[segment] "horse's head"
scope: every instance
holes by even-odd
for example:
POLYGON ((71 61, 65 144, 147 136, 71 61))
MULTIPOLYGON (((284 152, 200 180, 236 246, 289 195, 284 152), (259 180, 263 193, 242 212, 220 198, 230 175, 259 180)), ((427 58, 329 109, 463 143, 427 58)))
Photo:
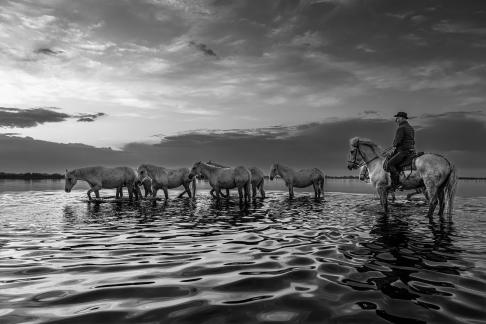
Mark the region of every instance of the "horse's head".
POLYGON ((74 171, 68 171, 66 168, 65 181, 65 192, 69 193, 72 189, 75 184, 76 184, 77 180, 76 175, 75 177, 74 171))
POLYGON ((347 164, 347 168, 350 170, 356 169, 362 165, 364 163, 362 153, 358 143, 356 146, 351 146, 348 155, 347 164))
POLYGON ((146 165, 140 165, 137 169, 137 174, 141 185, 144 181, 145 181, 149 179, 151 180, 148 174, 148 171, 146 165))
POLYGON ((273 180, 277 174, 278 170, 278 163, 274 163, 274 165, 273 163, 270 170, 270 174, 269 176, 270 180, 273 180))
POLYGON ((365 164, 368 165, 372 161, 379 158, 383 153, 382 148, 369 139, 365 138, 354 137, 350 139, 350 150, 348 156, 347 166, 349 170, 356 169, 360 167, 365 164))
POLYGON ((194 164, 188 176, 190 178, 188 179, 192 179, 195 176, 200 175, 201 171, 202 162, 200 161, 194 164))

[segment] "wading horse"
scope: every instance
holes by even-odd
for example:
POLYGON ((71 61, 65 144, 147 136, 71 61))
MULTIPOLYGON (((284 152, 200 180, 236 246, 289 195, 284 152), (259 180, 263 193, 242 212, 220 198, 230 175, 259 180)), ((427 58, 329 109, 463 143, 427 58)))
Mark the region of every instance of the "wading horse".
POLYGON ((251 182, 251 175, 249 170, 242 166, 225 168, 213 166, 202 162, 196 162, 193 166, 190 173, 190 177, 194 179, 196 175, 202 175, 209 181, 210 185, 215 192, 217 200, 220 201, 220 189, 231 189, 238 188, 240 204, 244 198, 245 203, 249 201, 249 197, 251 182))
POLYGON ((92 200, 91 196, 91 192, 95 193, 96 198, 100 198, 99 194, 99 190, 104 189, 118 189, 127 186, 129 197, 132 200, 134 192, 138 198, 140 197, 137 183, 138 179, 137 174, 131 167, 118 167, 110 168, 99 166, 95 166, 93 167, 89 167, 74 169, 70 171, 66 170, 65 179, 65 191, 70 192, 73 187, 77 182, 77 180, 81 180, 85 181, 89 184, 90 188, 87 192, 89 200, 92 200))
MULTIPOLYGON (((452 215, 454 197, 457 184, 457 180, 456 169, 454 165, 441 155, 429 153, 426 153, 415 158, 416 170, 401 173, 400 178, 400 183, 404 190, 412 190, 425 188, 429 203, 428 217, 432 216, 438 203, 439 205, 439 215, 443 215, 446 206, 449 217, 452 215)), ((388 213, 388 191, 386 188, 390 181, 390 176, 383 168, 385 157, 382 155, 383 151, 379 146, 370 140, 365 138, 354 137, 350 139, 350 149, 348 159, 348 169, 357 169, 364 163, 368 170, 371 183, 376 189, 379 195, 381 204, 385 212, 388 213)))
MULTIPOLYGON (((249 167, 249 170, 251 175, 251 179, 252 197, 255 198, 257 194, 258 190, 260 192, 261 198, 265 198, 265 193, 263 185, 264 185, 264 174, 262 170, 256 167, 249 167)), ((208 161, 206 164, 212 165, 218 167, 224 168, 229 167, 217 163, 213 161, 208 161)), ((214 191, 212 188, 211 190, 211 194, 212 196, 214 191)), ((229 191, 227 188, 227 195, 229 195, 229 191)))
POLYGON ((183 185, 184 191, 178 195, 178 198, 182 197, 186 192, 189 197, 195 196, 196 188, 196 184, 195 179, 189 178, 190 169, 186 168, 170 169, 149 164, 142 164, 137 169, 139 178, 143 182, 150 178, 152 185, 152 197, 155 198, 158 190, 161 189, 164 191, 165 199, 168 200, 168 189, 173 189, 183 185), (192 184, 192 194, 190 187, 191 182, 192 184))
POLYGON ((324 197, 324 184, 325 178, 324 173, 320 170, 316 168, 307 169, 303 169, 296 171, 289 167, 283 165, 279 163, 275 163, 271 166, 270 173, 270 180, 273 180, 276 175, 278 175, 284 179, 285 183, 288 188, 289 192, 289 197, 292 198, 294 197, 294 187, 301 188, 307 187, 313 185, 314 190, 315 194, 315 198, 324 197))
MULTIPOLYGON (((150 178, 145 178, 144 181, 137 180, 136 182, 137 186, 143 185, 144 189, 144 194, 145 198, 150 194, 152 193, 152 183, 150 178)), ((123 187, 119 187, 116 191, 116 198, 122 198, 123 196, 123 187)), ((142 198, 141 192, 138 187, 135 187, 135 193, 139 196, 136 198, 142 198)))
MULTIPOLYGON (((358 175, 359 180, 367 183, 371 183, 371 182, 368 169, 365 163, 359 168, 359 177, 358 175)), ((424 187, 420 187, 420 188, 415 189, 415 191, 411 193, 407 194, 406 199, 409 200, 415 195, 420 194, 424 194, 426 200, 428 203, 429 198, 427 193, 424 187)), ((392 197, 392 201, 396 200, 395 194, 393 191, 389 193, 392 197)))

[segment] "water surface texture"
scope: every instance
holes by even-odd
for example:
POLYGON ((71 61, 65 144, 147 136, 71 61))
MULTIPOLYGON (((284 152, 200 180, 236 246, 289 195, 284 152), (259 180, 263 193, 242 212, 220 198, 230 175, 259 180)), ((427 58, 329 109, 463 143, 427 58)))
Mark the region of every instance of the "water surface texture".
POLYGON ((167 204, 157 202, 85 203, 85 191, 77 190, 69 194, 50 188, 33 191, 11 190, 0 193, 0 323, 346 323, 483 323, 486 318, 486 224, 485 219, 486 197, 457 197, 456 212, 452 220, 426 217, 426 205, 420 201, 407 202, 402 199, 392 205, 392 214, 384 217, 373 194, 327 193, 324 200, 316 201, 307 192, 299 192, 294 200, 289 201, 284 191, 269 191, 267 200, 258 199, 246 208, 241 208, 234 197, 217 205, 206 190, 200 191, 196 199, 175 199, 175 192, 167 204))

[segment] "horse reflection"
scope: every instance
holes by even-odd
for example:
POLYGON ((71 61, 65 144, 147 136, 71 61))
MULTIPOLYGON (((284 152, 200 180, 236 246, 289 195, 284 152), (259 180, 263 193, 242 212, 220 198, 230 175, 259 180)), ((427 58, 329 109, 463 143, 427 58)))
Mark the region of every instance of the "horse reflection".
MULTIPOLYGON (((422 295, 448 295, 439 289, 431 288, 424 289, 416 283, 422 281, 421 277, 412 275, 424 271, 442 274, 460 275, 460 268, 446 261, 457 259, 456 255, 462 251, 453 245, 454 227, 450 221, 446 221, 442 216, 437 224, 432 219, 427 223, 423 222, 416 224, 410 219, 411 215, 406 215, 402 218, 392 218, 385 216, 379 216, 370 232, 372 239, 362 244, 368 251, 368 260, 356 268, 357 272, 351 274, 341 282, 357 290, 377 289, 394 299, 418 300, 422 295), (363 277, 367 278, 365 283, 361 281, 363 277), (377 271, 381 272, 378 276, 374 275, 377 271), (367 276, 368 271, 372 277, 367 276)), ((353 250, 344 253, 353 257, 353 250)), ((434 285, 432 281, 423 281, 428 285, 434 285)), ((360 252, 357 258, 365 256, 360 252)), ((447 285, 447 283, 441 283, 440 286, 447 285)))

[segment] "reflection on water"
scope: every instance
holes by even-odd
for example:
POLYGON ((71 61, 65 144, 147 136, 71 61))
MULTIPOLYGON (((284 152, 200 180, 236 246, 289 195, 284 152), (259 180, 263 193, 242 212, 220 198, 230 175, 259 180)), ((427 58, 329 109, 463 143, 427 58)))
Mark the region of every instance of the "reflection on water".
MULTIPOLYGON (((43 191, 64 190, 64 180, 8 180, 0 179, 0 193, 8 192, 29 191, 43 191)), ((325 188, 325 192, 369 193, 374 195, 375 191, 370 184, 354 179, 326 179, 325 188)), ((459 180, 457 191, 458 196, 465 197, 486 197, 486 180, 459 180)), ((272 181, 265 180, 265 190, 270 190, 287 191, 285 184, 282 179, 277 178, 272 181)), ((86 191, 90 188, 85 182, 79 181, 74 188, 75 191, 86 191)), ((204 190, 209 189, 209 184, 205 181, 197 181, 197 187, 204 190)), ((114 190, 102 190, 102 196, 114 195, 114 190)), ((313 191, 309 188, 293 188, 298 192, 304 192, 313 191)), ((404 195, 408 192, 399 192, 398 195, 404 195)))
POLYGON ((300 193, 291 201, 283 191, 269 191, 267 200, 258 199, 245 207, 240 206, 237 199, 223 200, 219 206, 206 190, 201 190, 196 199, 175 199, 175 192, 168 202, 122 202, 86 203, 83 191, 66 194, 60 191, 14 192, 0 194, 0 305, 0 323, 269 323, 274 322, 303 323, 426 323, 479 323, 486 317, 484 292, 486 288, 486 241, 484 237, 486 202, 485 198, 458 198, 453 223, 441 218, 427 219, 425 203, 400 201, 393 205, 393 213, 388 217, 383 216, 377 200, 370 194, 327 193, 325 200, 314 200, 309 193, 300 193))

